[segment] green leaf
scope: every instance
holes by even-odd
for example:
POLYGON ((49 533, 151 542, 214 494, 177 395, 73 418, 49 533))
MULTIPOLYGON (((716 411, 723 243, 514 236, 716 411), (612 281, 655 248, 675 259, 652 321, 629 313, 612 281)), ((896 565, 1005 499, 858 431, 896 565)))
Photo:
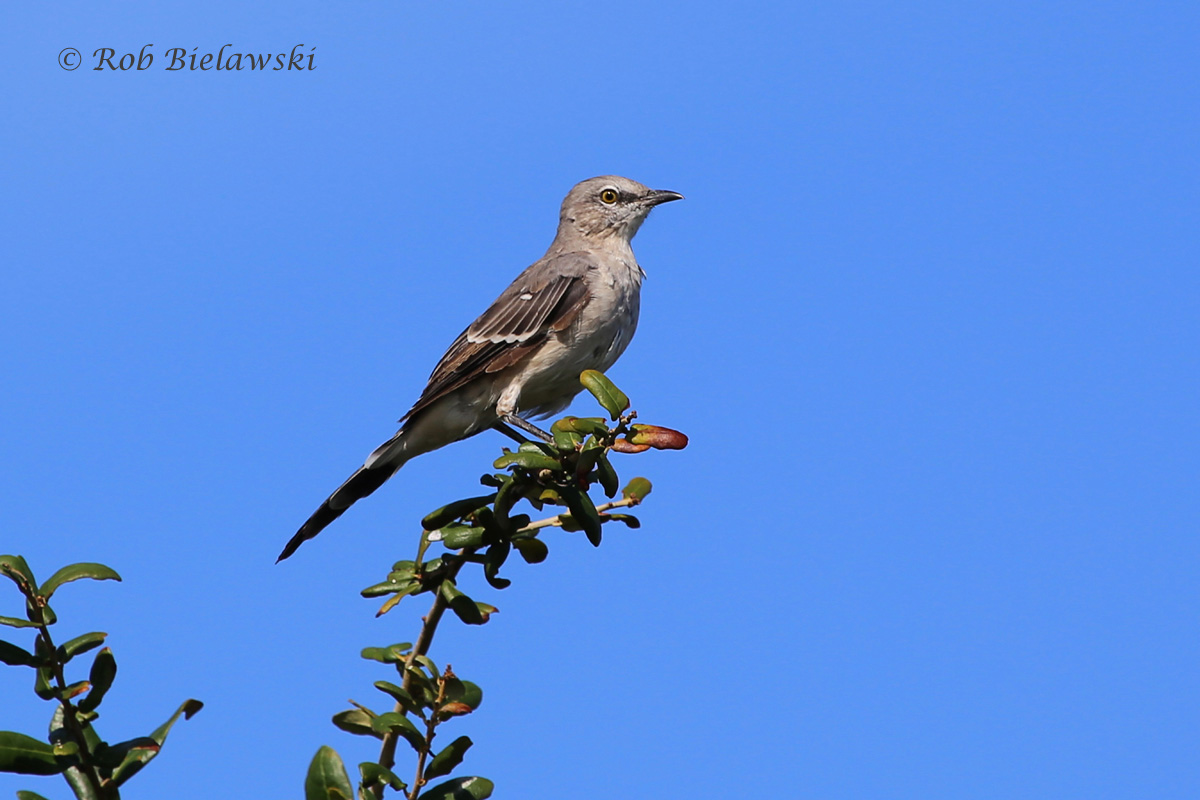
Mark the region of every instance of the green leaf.
MULTIPOLYGON (((531 491, 537 492, 537 502, 541 504, 547 504, 560 506, 564 506, 565 504, 558 492, 550 488, 544 488, 539 492, 536 491, 541 487, 534 486, 531 491)), ((538 505, 538 509, 541 510, 541 505, 538 505)))
POLYGON ((635 505, 643 501, 646 496, 651 492, 652 487, 650 481, 642 477, 635 477, 626 486, 622 492, 622 496, 627 499, 634 499, 635 505))
POLYGON ((375 615, 377 618, 387 613, 402 601, 406 597, 413 594, 419 594, 424 590, 418 582, 411 585, 412 586, 396 592, 383 603, 375 615))
POLYGON ((20 647, 6 641, 0 640, 0 662, 14 666, 38 666, 41 661, 37 657, 20 647))
POLYGON ((489 504, 494 500, 496 495, 493 493, 488 495, 463 499, 452 502, 430 513, 423 518, 422 523, 424 530, 430 531, 439 529, 453 521, 489 504))
POLYGON ((441 583, 440 592, 451 609, 462 622, 469 625, 481 625, 487 622, 474 600, 457 589, 452 581, 446 580, 441 583))
POLYGON ((143 769, 161 751, 161 746, 146 736, 129 743, 123 743, 120 747, 129 747, 128 751, 120 764, 112 773, 114 783, 118 786, 122 785, 143 769))
POLYGON ((406 582, 395 582, 391 580, 379 583, 361 590, 360 594, 365 598, 370 598, 387 595, 401 594, 401 597, 420 591, 421 587, 420 583, 411 579, 406 582))
POLYGON ((575 475, 578 480, 583 481, 591 472, 600 458, 604 453, 604 449, 594 438, 590 438, 581 451, 577 461, 575 475))
POLYGON ((562 465, 557 459, 540 452, 520 451, 507 452, 496 460, 493 465, 496 469, 502 469, 514 465, 533 470, 546 469, 556 471, 562 471, 562 465))
POLYGON ((622 522, 632 529, 640 528, 641 524, 639 519, 635 516, 621 513, 615 513, 611 514, 605 514, 604 519, 609 520, 618 521, 622 522))
POLYGON ((90 684, 86 681, 78 681, 67 686, 61 694, 61 698, 66 699, 72 699, 88 690, 90 684))
POLYGON ((604 418, 598 417, 588 417, 582 418, 569 416, 556 421, 551 427, 551 433, 561 432, 574 433, 582 437, 589 435, 598 436, 608 432, 607 424, 604 418))
POLYGON ((74 741, 66 741, 52 744, 56 757, 68 757, 73 758, 77 756, 80 749, 79 744, 74 741))
POLYGON ((102 800, 101 796, 85 773, 78 766, 72 766, 65 770, 63 776, 73 792, 77 800, 102 800))
POLYGON ((58 621, 56 615, 52 608, 42 600, 36 605, 27 599, 26 604, 26 615, 28 619, 36 624, 49 626, 54 624, 58 621))
POLYGON ((62 773, 68 765, 61 762, 55 757, 54 748, 49 744, 19 733, 7 731, 0 731, 0 772, 37 775, 52 775, 62 773))
POLYGON ((169 719, 153 731, 149 736, 159 744, 163 745, 171 729, 181 715, 185 720, 189 719, 203 708, 203 702, 193 699, 188 699, 181 704, 169 719))
MULTIPOLYGON (((436 680, 440 677, 440 673, 435 663, 428 655, 416 655, 414 659, 416 665, 424 668, 432 678, 436 680)), ((415 666, 412 669, 419 672, 419 668, 415 666)))
POLYGON ((382 739, 382 733, 377 731, 372 726, 372 722, 376 718, 363 709, 356 708, 337 713, 332 718, 333 724, 341 730, 356 735, 372 736, 382 739))
POLYGON ((616 472, 608 458, 606 453, 602 453, 597 460, 596 464, 597 478, 601 485, 607 498, 613 498, 616 494, 619 488, 619 479, 616 472))
POLYGON ((423 776, 426 780, 450 774, 463 760, 466 752, 474 744, 468 736, 460 736, 434 756, 426 768, 423 776))
POLYGON ((389 786, 397 792, 401 792, 408 788, 406 784, 390 770, 374 762, 364 762, 359 764, 360 773, 362 777, 362 784, 367 785, 377 784, 389 786))
POLYGON ((181 704, 168 720, 157 728, 147 737, 131 740, 129 753, 111 776, 115 784, 121 785, 131 778, 155 757, 163 745, 171 729, 181 715, 188 720, 203 707, 203 702, 193 699, 188 699, 181 704))
POLYGON ((400 663, 406 661, 408 653, 412 647, 412 643, 405 642, 383 647, 366 647, 361 652, 361 658, 368 660, 372 660, 384 663, 400 663))
POLYGON ((20 628, 37 627, 37 623, 28 620, 3 616, 0 616, 0 624, 16 628, 20 628))
POLYGON ((446 698, 450 701, 464 703, 473 710, 478 708, 482 701, 482 690, 478 685, 470 681, 458 679, 451 685, 447 685, 446 698))
POLYGON ((16 793, 18 800, 46 800, 48 799, 31 791, 23 790, 18 790, 16 793))
POLYGON ((305 800, 354 800, 354 793, 344 763, 336 751, 327 746, 321 746, 310 763, 305 780, 305 800))
POLYGON ((546 559, 548 555, 548 546, 540 539, 531 537, 527 538, 522 538, 514 539, 512 543, 522 557, 529 564, 540 563, 546 559))
POLYGON ((609 414, 612 420, 617 420, 630 404, 628 397, 601 373, 595 370, 585 370, 580 377, 580 382, 597 400, 600 404, 609 414))
MULTIPOLYGON (((506 532, 512 531, 513 526, 509 519, 509 515, 514 505, 519 501, 526 486, 525 482, 519 482, 515 476, 504 484, 498 491, 496 500, 493 507, 493 518, 496 526, 506 532)), ((482 520, 486 524, 486 520, 482 520)))
POLYGON ((538 453, 554 457, 558 455, 552 444, 538 440, 524 441, 518 445, 518 451, 523 452, 538 453))
POLYGON ((407 690, 390 682, 384 681, 375 681, 373 685, 381 691, 389 695, 407 710, 417 711, 418 705, 407 690))
POLYGON ((394 733, 405 739, 415 751, 420 752, 425 743, 424 736, 408 718, 402 714, 395 712, 390 712, 380 715, 371 721, 371 728, 378 734, 394 733))
POLYGON ((485 579, 493 588, 503 589, 511 585, 511 581, 498 575, 499 570, 506 560, 511 550, 511 545, 507 542, 502 542, 489 547, 486 553, 483 568, 485 579))
POLYGON ((437 692, 432 683, 419 668, 413 667, 407 671, 409 692, 417 703, 424 707, 432 706, 437 696, 437 692))
POLYGON ((94 756, 98 765, 103 768, 112 770, 115 777, 123 766, 127 768, 138 762, 145 763, 155 756, 162 747, 159 743, 148 737, 136 737, 130 740, 113 745, 102 743, 97 747, 94 756))
POLYGON ((57 659, 64 664, 75 656, 100 646, 104 643, 107 634, 102 632, 91 632, 74 638, 57 647, 57 659))
POLYGON ((581 491, 573 487, 569 488, 564 487, 561 492, 574 520, 582 527, 589 541, 595 546, 600 546, 602 536, 601 527, 602 523, 594 504, 586 492, 581 491))
POLYGON ((76 563, 62 568, 57 571, 39 587, 39 594, 48 599, 64 583, 86 578, 96 580, 114 580, 120 582, 121 578, 114 570, 102 564, 96 563, 76 563))
POLYGON ((488 779, 480 777, 463 777, 449 780, 424 791, 419 796, 419 800, 485 800, 490 797, 494 789, 494 784, 488 779))
POLYGON ((361 590, 360 594, 364 597, 373 597, 397 591, 415 581, 415 564, 411 562, 398 562, 388 574, 386 580, 365 589, 361 590))
POLYGON ((478 547, 483 541, 486 532, 484 528, 472 526, 451 526, 441 529, 441 541, 446 548, 456 550, 471 547, 478 547))
POLYGON ((29 567, 23 557, 15 555, 0 555, 0 573, 14 581, 23 594, 29 595, 33 593, 37 584, 29 567))
POLYGON ((388 576, 390 580, 398 581, 402 581, 415 575, 416 569, 416 562, 409 560, 403 560, 394 563, 391 571, 388 576))
POLYGON ((111 687, 117 673, 117 666, 110 648, 105 647, 96 655, 89 673, 89 681, 92 687, 88 695, 79 702, 79 708, 84 711, 92 711, 99 706, 105 695, 111 687))
POLYGON ((564 430, 556 427, 557 423, 552 428, 552 434, 554 441, 554 445, 560 452, 567 453, 574 452, 583 439, 583 435, 574 431, 564 430))
POLYGON ((44 700, 52 700, 57 698, 57 690, 53 684, 53 677, 50 668, 44 666, 38 668, 36 674, 34 691, 37 696, 44 700))

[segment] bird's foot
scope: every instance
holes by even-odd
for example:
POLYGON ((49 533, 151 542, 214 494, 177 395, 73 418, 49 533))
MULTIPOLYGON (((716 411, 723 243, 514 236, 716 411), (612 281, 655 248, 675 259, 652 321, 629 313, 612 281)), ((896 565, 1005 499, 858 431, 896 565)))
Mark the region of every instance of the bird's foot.
POLYGON ((545 442, 553 444, 554 440, 553 436, 524 419, 514 414, 500 414, 500 420, 492 427, 519 442, 528 441, 519 433, 508 426, 513 426, 540 439, 545 442))

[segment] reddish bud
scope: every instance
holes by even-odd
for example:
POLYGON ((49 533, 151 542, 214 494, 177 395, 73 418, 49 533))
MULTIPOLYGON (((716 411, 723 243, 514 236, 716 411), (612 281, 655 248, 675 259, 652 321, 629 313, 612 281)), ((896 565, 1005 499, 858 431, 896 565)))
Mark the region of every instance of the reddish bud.
POLYGON ((628 440, 635 445, 645 445, 659 449, 671 449, 676 450, 685 448, 688 443, 688 437, 679 431, 659 426, 635 424, 633 427, 634 431, 628 440))
POLYGON ((650 444, 634 444, 628 439, 623 437, 617 439, 613 444, 611 449, 616 452, 623 453, 639 453, 650 449, 650 444))
POLYGON ((461 702, 450 702, 441 706, 440 710, 440 714, 445 717, 466 715, 471 713, 475 710, 469 705, 461 702))

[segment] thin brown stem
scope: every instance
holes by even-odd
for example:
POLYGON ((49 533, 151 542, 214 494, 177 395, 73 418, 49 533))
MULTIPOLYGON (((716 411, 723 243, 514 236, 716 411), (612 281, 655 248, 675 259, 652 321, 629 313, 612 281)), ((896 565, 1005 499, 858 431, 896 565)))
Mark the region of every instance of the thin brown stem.
MULTIPOLYGON (((411 669, 416 662, 416 658, 427 654, 438 625, 448 605, 440 591, 435 590, 435 597, 430 609, 423 619, 423 626, 414 645, 405 662, 401 687, 406 691, 411 691, 412 683, 411 669)), ((397 733, 390 732, 384 735, 378 763, 389 771, 395 764, 395 752, 399 737, 397 733)), ((451 566, 444 580, 455 578, 465 560, 459 560, 451 566)), ((366 787, 378 793, 382 791, 382 783, 374 783, 366 787)), ((398 702, 394 708, 395 712, 403 714, 405 710, 404 704, 398 702)), ((464 555, 470 554, 464 550, 464 555)))
MULTIPOLYGON (((548 518, 530 523, 520 529, 515 533, 523 533, 547 527, 562 525, 561 514, 548 518)), ((615 508, 635 506, 639 502, 632 498, 624 498, 620 500, 604 503, 596 507, 597 512, 603 512, 615 508)))
POLYGON ((432 743, 435 736, 435 730, 438 724, 437 718, 445 699, 446 675, 443 674, 438 683, 438 694, 426 723, 426 730, 424 746, 418 754, 418 761, 413 783, 408 794, 410 800, 415 800, 420 790, 426 784, 423 776, 427 757, 432 752, 432 743))

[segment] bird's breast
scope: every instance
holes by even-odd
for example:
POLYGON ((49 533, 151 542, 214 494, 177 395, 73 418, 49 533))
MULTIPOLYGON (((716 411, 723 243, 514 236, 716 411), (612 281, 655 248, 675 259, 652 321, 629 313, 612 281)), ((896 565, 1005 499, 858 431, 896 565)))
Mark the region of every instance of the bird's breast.
POLYGON ((571 326, 549 339, 530 360, 517 378, 521 385, 519 406, 522 410, 538 416, 554 413, 564 408, 581 389, 579 374, 588 369, 606 371, 614 364, 629 344, 636 329, 640 308, 640 270, 634 261, 632 265, 622 264, 615 270, 598 270, 589 277, 589 301, 571 326))

